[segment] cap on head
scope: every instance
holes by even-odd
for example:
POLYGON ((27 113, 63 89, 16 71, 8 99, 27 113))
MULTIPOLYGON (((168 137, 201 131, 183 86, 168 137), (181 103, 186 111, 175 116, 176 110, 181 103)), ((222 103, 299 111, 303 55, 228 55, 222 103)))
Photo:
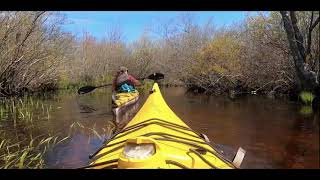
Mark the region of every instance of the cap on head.
POLYGON ((125 72, 129 70, 125 67, 125 66, 121 66, 119 69, 120 72, 125 72))

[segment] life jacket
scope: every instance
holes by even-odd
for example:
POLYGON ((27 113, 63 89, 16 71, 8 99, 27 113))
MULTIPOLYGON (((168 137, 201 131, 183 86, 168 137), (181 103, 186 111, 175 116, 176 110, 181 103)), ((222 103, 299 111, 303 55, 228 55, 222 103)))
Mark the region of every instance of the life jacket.
POLYGON ((121 92, 129 93, 130 92, 135 92, 135 88, 133 86, 129 85, 126 83, 124 84, 123 84, 119 87, 118 91, 121 92))

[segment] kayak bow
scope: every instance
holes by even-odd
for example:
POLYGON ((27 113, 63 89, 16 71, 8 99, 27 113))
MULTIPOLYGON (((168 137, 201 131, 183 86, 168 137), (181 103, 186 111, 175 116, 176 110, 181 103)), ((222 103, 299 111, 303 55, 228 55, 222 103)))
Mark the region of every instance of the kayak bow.
POLYGON ((155 82, 148 98, 142 107, 132 120, 119 132, 106 142, 96 153, 91 156, 91 163, 86 168, 120 168, 147 168, 145 169, 156 168, 172 169, 181 168, 199 168, 203 169, 212 168, 216 168, 231 169, 239 167, 244 156, 245 151, 239 150, 235 158, 237 162, 232 162, 228 160, 223 156, 210 144, 207 137, 194 131, 181 120, 168 106, 162 96, 157 83, 155 82))

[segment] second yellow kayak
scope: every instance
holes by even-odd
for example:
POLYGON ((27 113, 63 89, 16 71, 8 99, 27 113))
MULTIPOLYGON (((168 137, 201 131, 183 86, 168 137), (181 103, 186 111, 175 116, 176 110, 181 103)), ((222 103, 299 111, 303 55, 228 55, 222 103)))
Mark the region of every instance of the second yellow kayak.
POLYGON ((112 95, 112 102, 113 106, 112 109, 115 115, 117 116, 120 112, 123 109, 128 106, 137 102, 139 98, 139 93, 136 89, 134 92, 122 93, 117 93, 112 95))

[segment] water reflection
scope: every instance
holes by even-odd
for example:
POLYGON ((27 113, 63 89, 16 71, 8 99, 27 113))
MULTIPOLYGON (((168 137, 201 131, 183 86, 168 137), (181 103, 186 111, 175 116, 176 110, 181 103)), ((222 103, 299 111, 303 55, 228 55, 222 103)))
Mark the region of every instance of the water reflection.
POLYGON ((141 106, 142 103, 143 105, 142 99, 139 99, 138 102, 131 105, 127 107, 126 108, 124 111, 121 111, 118 116, 114 116, 113 120, 117 126, 117 131, 121 130, 135 115, 137 113, 141 106))
POLYGON ((312 165, 319 163, 319 135, 316 135, 316 133, 319 133, 319 129, 316 129, 315 123, 319 123, 319 116, 315 116, 311 118, 303 116, 302 117, 298 117, 293 126, 291 133, 289 137, 289 142, 286 144, 284 153, 283 164, 282 166, 286 168, 318 168, 312 165))
POLYGON ((79 109, 82 111, 79 113, 91 113, 95 111, 98 111, 92 107, 88 105, 83 104, 79 104, 79 109))

